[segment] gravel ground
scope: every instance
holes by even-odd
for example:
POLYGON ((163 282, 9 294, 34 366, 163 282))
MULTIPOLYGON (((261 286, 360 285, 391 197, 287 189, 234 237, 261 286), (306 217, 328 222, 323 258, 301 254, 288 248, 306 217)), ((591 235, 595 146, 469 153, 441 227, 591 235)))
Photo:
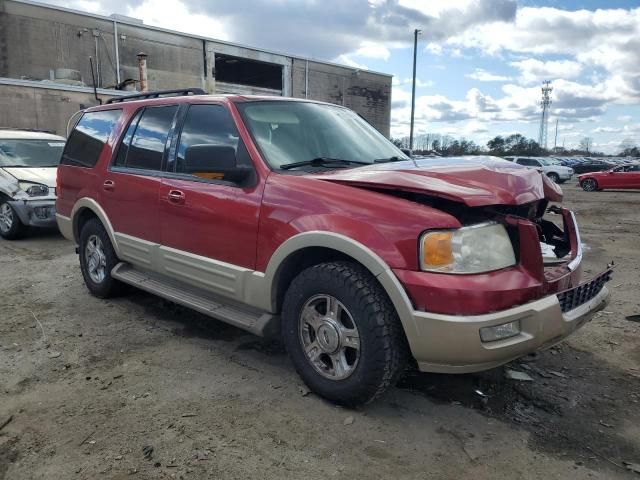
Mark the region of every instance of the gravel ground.
POLYGON ((0 480, 36 479, 205 478, 245 479, 318 478, 522 479, 639 478, 624 462, 640 465, 640 324, 624 317, 640 313, 639 290, 640 191, 587 193, 567 184, 565 204, 576 211, 587 250, 585 274, 596 274, 612 259, 616 262, 611 305, 565 343, 510 366, 531 376, 532 382, 505 381, 503 368, 477 375, 440 375, 411 372, 381 400, 358 411, 339 408, 309 393, 302 385, 278 342, 262 340, 139 291, 109 302, 96 299, 84 287, 73 246, 54 232, 40 232, 20 242, 0 241, 0 426, 0 476, 0 480))

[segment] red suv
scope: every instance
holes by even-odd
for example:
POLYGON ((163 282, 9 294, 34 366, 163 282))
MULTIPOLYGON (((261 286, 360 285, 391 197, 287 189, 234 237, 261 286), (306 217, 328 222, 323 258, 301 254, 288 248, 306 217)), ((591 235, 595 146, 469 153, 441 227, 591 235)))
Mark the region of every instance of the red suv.
POLYGON ((353 111, 339 106, 305 100, 240 96, 207 96, 188 90, 126 97, 85 111, 68 139, 58 174, 57 220, 64 235, 79 245, 80 267, 89 291, 102 298, 113 296, 127 283, 259 335, 280 333, 297 371, 313 392, 339 403, 353 405, 369 402, 393 384, 410 360, 422 371, 460 373, 488 369, 556 343, 585 323, 608 299, 609 269, 585 283, 580 283, 582 250, 574 214, 548 203, 562 201, 561 190, 539 172, 497 158, 483 157, 411 160, 353 111))

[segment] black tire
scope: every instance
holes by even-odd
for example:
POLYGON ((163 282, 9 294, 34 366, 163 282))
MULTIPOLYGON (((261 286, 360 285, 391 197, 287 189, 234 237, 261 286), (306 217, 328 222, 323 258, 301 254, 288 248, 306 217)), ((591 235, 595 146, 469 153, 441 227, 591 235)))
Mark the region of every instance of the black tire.
POLYGON ((548 178, 554 182, 555 183, 560 183, 560 179, 558 174, 554 172, 551 172, 547 174, 548 178))
POLYGON ((9 215, 10 219, 9 220, 11 224, 9 227, 0 218, 0 222, 3 222, 0 226, 0 236, 8 240, 15 240, 24 237, 28 229, 28 227, 23 224, 17 214, 14 208, 9 204, 7 200, 0 200, 0 212, 4 215, 9 215))
POLYGON ((313 392, 333 402, 350 407, 366 404, 380 396, 391 386, 395 384, 406 365, 409 355, 408 345, 397 314, 386 293, 369 272, 358 264, 342 261, 320 264, 306 269, 294 279, 285 295, 282 313, 282 334, 286 348, 299 375, 313 392), (320 295, 328 295, 334 297, 346 308, 356 327, 359 335, 359 357, 349 376, 343 379, 330 379, 318 373, 305 352, 300 328, 303 308, 312 299, 320 295))
POLYGON ((84 280, 87 287, 92 294, 100 298, 108 298, 122 294, 125 289, 125 285, 111 276, 111 271, 119 262, 108 235, 100 221, 96 218, 92 218, 83 225, 80 234, 79 256, 81 269, 84 280), (87 257, 87 245, 90 239, 98 238, 102 245, 102 251, 104 255, 104 277, 100 282, 93 279, 89 271, 89 257, 87 257))
POLYGON ((582 187, 584 191, 590 192, 597 191, 598 189, 598 185, 596 180, 591 178, 587 178, 581 182, 581 187, 582 187))

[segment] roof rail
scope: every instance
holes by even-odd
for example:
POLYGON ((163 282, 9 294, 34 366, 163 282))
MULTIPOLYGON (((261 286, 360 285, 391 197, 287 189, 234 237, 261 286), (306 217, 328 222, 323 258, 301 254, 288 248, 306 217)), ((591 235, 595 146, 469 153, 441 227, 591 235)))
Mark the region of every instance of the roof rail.
POLYGON ((109 104, 118 103, 129 101, 158 98, 168 96, 176 96, 199 95, 206 95, 206 92, 200 88, 188 88, 186 89, 160 90, 158 91, 144 92, 137 94, 111 98, 105 103, 109 104))

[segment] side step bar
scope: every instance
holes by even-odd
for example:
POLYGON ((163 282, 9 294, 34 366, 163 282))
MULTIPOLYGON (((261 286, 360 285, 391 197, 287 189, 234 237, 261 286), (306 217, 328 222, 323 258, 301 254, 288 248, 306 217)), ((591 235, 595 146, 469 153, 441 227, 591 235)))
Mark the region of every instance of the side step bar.
POLYGON ((248 307, 237 305, 196 288, 171 279, 167 279, 154 274, 139 270, 124 261, 114 267, 111 273, 113 278, 166 299, 170 301, 190 308, 211 317, 242 329, 259 336, 273 336, 279 327, 279 319, 271 314, 248 307))

